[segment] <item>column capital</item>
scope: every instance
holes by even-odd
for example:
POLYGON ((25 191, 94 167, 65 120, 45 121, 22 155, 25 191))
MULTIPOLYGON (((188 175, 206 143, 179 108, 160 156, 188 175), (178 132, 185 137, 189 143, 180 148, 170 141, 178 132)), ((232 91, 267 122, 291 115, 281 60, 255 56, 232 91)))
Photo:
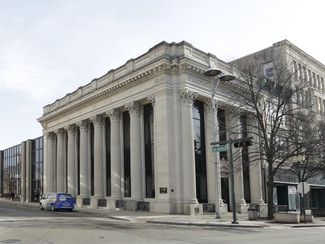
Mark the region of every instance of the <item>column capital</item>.
POLYGON ((132 114, 136 115, 140 115, 140 111, 141 107, 139 103, 137 102, 131 102, 127 104, 126 103, 125 108, 129 111, 130 115, 132 114))
POLYGON ((75 127, 77 126, 73 125, 69 125, 63 128, 68 132, 68 135, 74 135, 75 133, 75 127))
POLYGON ((220 108, 222 104, 222 102, 218 100, 215 100, 214 104, 213 105, 213 100, 211 99, 206 99, 204 103, 204 109, 208 112, 213 112, 217 110, 219 109, 217 108, 220 108))
POLYGON ((54 131, 54 132, 57 136, 59 139, 63 139, 64 133, 64 129, 62 128, 59 129, 54 131))
POLYGON ((114 108, 106 112, 106 114, 109 118, 110 117, 111 120, 120 120, 120 111, 118 109, 114 108))
POLYGON ((48 132, 46 135, 48 140, 52 140, 53 142, 54 138, 54 132, 48 132))
POLYGON ((79 127, 81 131, 86 132, 88 131, 88 121, 84 120, 77 122, 77 126, 79 127))
POLYGON ((151 95, 147 97, 147 100, 151 102, 152 104, 153 109, 155 106, 155 96, 153 95, 151 95))
POLYGON ((186 88, 180 92, 180 97, 181 103, 192 105, 194 100, 195 100, 198 95, 198 92, 194 92, 189 90, 186 88))
POLYGON ((103 119, 102 115, 96 115, 94 116, 93 116, 89 119, 93 122, 94 126, 99 126, 99 127, 103 126, 103 119))

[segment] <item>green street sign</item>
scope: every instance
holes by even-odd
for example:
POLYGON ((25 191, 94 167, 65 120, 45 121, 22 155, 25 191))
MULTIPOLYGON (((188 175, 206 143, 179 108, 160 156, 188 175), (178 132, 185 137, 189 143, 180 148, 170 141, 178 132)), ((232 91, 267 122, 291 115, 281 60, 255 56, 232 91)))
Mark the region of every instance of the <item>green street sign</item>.
POLYGON ((213 152, 227 151, 227 145, 222 145, 218 146, 212 147, 212 152, 213 152))

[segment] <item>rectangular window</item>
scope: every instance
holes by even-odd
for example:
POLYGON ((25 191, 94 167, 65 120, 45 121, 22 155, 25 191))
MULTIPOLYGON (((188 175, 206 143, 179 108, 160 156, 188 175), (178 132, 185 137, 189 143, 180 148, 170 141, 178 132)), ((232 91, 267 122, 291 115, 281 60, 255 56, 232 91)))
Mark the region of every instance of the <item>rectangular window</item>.
POLYGON ((124 188, 125 192, 124 193, 125 197, 131 197, 131 181, 130 162, 130 116, 128 111, 124 111, 126 112, 123 112, 123 127, 124 155, 124 188))
POLYGON ((315 89, 316 87, 316 80, 315 73, 312 73, 312 85, 315 89))
POLYGON ((203 102, 195 100, 192 107, 193 117, 193 123, 194 141, 195 165, 196 171, 195 169, 196 175, 196 186, 197 198, 200 203, 207 203, 207 187, 206 164, 206 154, 205 143, 204 110, 204 106, 203 102))
POLYGON ((301 79, 301 64, 298 64, 298 70, 297 71, 298 79, 301 79))
POLYGON ((111 196, 111 123, 110 118, 105 118, 105 131, 106 149, 106 194, 107 196, 111 196))
POLYGON ((154 160, 154 113, 153 109, 152 104, 146 104, 148 105, 144 105, 144 132, 145 154, 145 170, 146 192, 146 197, 149 198, 154 198, 155 196, 155 181, 154 160))
POLYGON ((90 123, 90 149, 91 162, 90 160, 91 179, 90 184, 91 182, 91 188, 90 186, 91 193, 90 193, 93 197, 94 193, 94 124, 92 123, 90 123))
POLYGON ((318 108, 319 106, 318 110, 319 108, 319 113, 323 114, 323 109, 322 111, 323 106, 322 105, 323 103, 321 98, 318 98, 319 102, 318 100, 318 108))
MULTIPOLYGON (((221 109, 218 109, 217 118, 218 118, 219 132, 219 141, 225 141, 227 140, 226 129, 226 125, 225 110, 221 109)), ((220 152, 220 159, 221 161, 224 157, 224 160, 227 160, 227 151, 224 151, 220 152)))
POLYGON ((306 74, 307 76, 307 84, 310 84, 310 77, 311 71, 309 70, 308 69, 306 74))

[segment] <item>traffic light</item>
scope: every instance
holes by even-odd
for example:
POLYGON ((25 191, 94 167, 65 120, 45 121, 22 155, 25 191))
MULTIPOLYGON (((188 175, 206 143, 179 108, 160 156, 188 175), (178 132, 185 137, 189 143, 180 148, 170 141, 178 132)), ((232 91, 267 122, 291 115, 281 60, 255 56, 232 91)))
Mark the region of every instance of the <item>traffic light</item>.
POLYGON ((236 148, 243 147, 252 146, 252 140, 242 140, 244 141, 239 141, 234 143, 234 147, 236 148))

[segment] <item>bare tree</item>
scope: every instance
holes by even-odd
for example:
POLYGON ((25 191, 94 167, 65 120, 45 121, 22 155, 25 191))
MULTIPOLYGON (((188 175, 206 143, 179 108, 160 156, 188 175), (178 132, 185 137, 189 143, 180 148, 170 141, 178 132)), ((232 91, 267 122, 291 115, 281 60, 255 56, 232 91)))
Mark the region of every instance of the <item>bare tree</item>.
POLYGON ((297 71, 291 69, 292 66, 288 62, 285 55, 276 50, 271 49, 234 61, 233 63, 235 72, 238 78, 236 81, 231 81, 227 85, 230 90, 230 94, 229 98, 235 106, 243 108, 251 116, 253 116, 255 123, 248 125, 253 129, 249 132, 254 138, 254 143, 260 144, 255 151, 250 150, 250 160, 260 160, 265 161, 268 168, 268 186, 267 184, 268 216, 269 220, 273 218, 273 196, 274 176, 279 168, 288 162, 293 158, 303 154, 305 145, 304 141, 296 141, 297 136, 299 132, 293 123, 303 123, 310 114, 301 112, 300 100, 303 100, 304 108, 309 112, 311 104, 311 97, 308 93, 306 85, 301 82, 295 82, 295 76, 297 71), (308 94, 302 98, 301 93, 308 94))

